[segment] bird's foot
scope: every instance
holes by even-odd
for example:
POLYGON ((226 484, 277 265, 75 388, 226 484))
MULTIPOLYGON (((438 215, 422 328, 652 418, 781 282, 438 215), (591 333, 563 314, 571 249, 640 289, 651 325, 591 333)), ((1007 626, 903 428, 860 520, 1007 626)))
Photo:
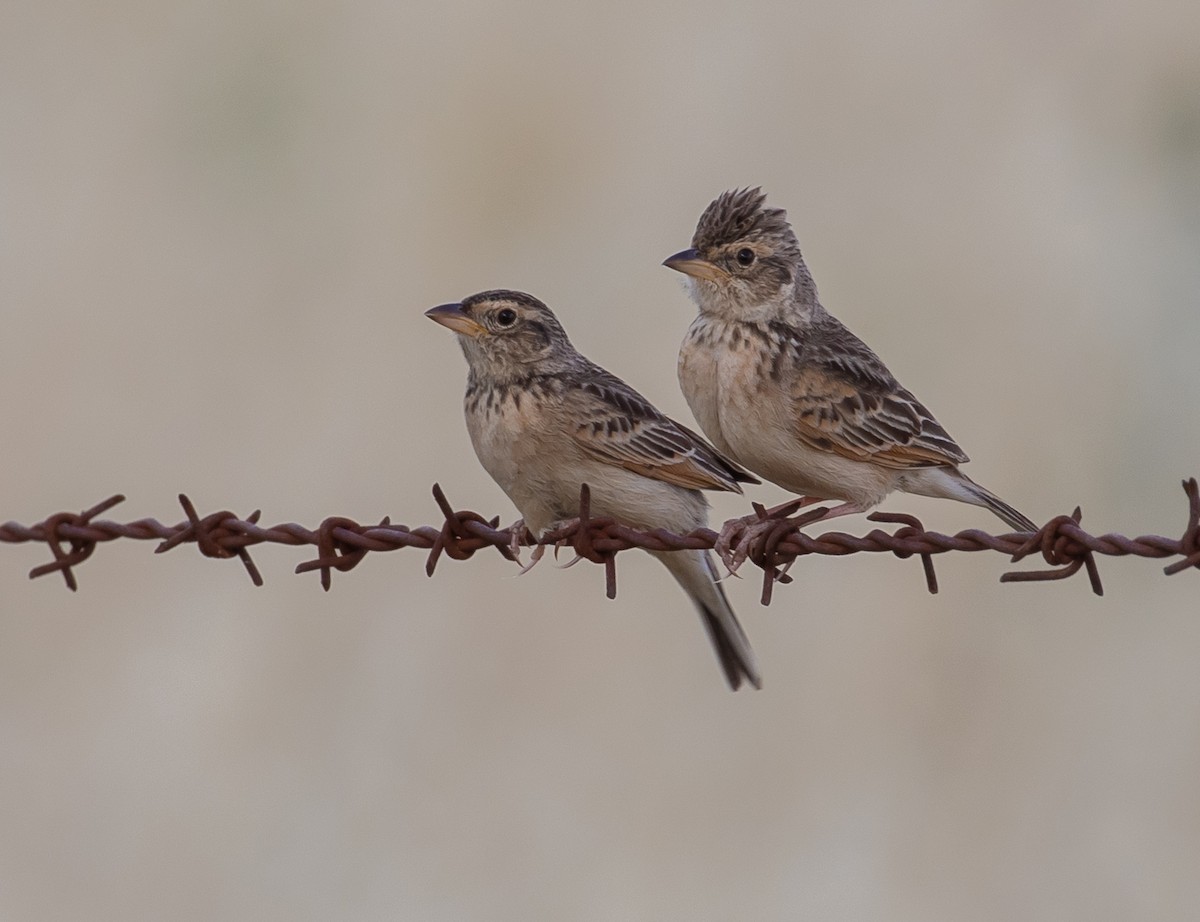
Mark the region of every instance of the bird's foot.
POLYGON ((522 576, 529 572, 541 560, 545 553, 546 549, 546 545, 539 544, 534 547, 531 553, 529 563, 522 566, 517 575, 522 576))
MULTIPOLYGON (((576 517, 555 522, 553 528, 546 534, 564 535, 554 541, 554 557, 557 562, 559 549, 570 543, 570 535, 581 525, 581 519, 576 517)), ((577 553, 566 564, 556 565, 561 569, 566 569, 572 567, 581 560, 582 556, 577 553)))
POLYGON ((865 511, 863 506, 853 503, 846 503, 827 509, 816 509, 795 517, 789 517, 801 509, 824 501, 821 497, 799 497, 768 510, 755 503, 755 513, 725 523, 718 535, 715 548, 730 574, 738 576, 738 569, 750 556, 763 548, 769 537, 808 525, 849 514, 865 511))
MULTIPOLYGON (((547 543, 539 543, 535 545, 528 564, 523 566, 517 575, 523 575, 530 571, 543 557, 548 547, 553 547, 554 556, 557 561, 559 549, 569 542, 572 533, 578 526, 580 521, 577 517, 554 523, 552 528, 543 531, 540 535, 534 536, 539 542, 549 538, 554 539, 547 543)), ((518 536, 528 531, 521 519, 514 527, 514 533, 510 549, 515 549, 518 545, 518 536)), ((577 554, 572 560, 560 567, 564 569, 574 565, 581 558, 577 554)))
POLYGON ((724 523, 718 534, 714 549, 725 565, 729 575, 739 576, 738 569, 749 556, 755 541, 773 530, 791 514, 812 503, 821 501, 816 498, 801 497, 767 510, 755 502, 753 514, 730 520, 724 523))

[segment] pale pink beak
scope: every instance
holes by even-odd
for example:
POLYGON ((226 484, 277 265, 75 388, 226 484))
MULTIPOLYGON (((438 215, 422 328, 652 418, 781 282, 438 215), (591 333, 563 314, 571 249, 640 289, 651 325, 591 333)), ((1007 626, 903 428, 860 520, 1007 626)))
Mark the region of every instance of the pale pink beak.
POLYGON ((662 263, 665 266, 693 277, 715 282, 727 278, 729 274, 722 268, 711 262, 701 258, 696 249, 690 248, 671 256, 662 263))
POLYGON ((425 316, 457 333, 473 337, 477 337, 487 332, 486 328, 466 314, 459 303, 450 303, 437 306, 425 312, 425 316))

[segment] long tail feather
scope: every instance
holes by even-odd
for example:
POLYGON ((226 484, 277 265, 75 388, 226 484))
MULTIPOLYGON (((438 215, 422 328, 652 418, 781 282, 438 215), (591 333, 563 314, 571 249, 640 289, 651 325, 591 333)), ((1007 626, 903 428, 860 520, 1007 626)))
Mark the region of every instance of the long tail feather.
POLYGON ((727 599, 724 590, 716 580, 717 570, 710 554, 705 551, 677 551, 657 553, 651 551, 669 570, 696 606, 731 689, 737 690, 744 680, 756 688, 762 688, 762 682, 751 646, 727 599))
POLYGON ((970 483, 980 501, 979 504, 989 509, 1017 532, 1036 532, 1039 528, 1034 522, 994 494, 977 484, 970 483))
POLYGON ((1027 517, 993 493, 972 480, 954 466, 927 468, 905 474, 903 489, 907 492, 923 495, 958 500, 987 508, 1015 530, 1021 532, 1036 532, 1038 527, 1027 517))

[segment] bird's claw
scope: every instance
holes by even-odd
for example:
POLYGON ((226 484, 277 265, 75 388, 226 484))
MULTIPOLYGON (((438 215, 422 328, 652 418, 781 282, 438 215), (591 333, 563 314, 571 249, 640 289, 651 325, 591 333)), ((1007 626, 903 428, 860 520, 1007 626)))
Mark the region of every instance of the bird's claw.
MULTIPOLYGON (((778 528, 781 522, 788 521, 791 514, 805 507, 823 501, 816 497, 801 497, 767 510, 755 503, 755 513, 728 521, 721 527, 714 548, 728 571, 727 575, 740 576, 738 570, 757 549, 759 543, 778 528)), ((824 515, 824 510, 815 510, 818 514, 809 513, 797 517, 795 521, 798 527, 821 519, 824 515)))
MULTIPOLYGON (((557 561, 559 549, 570 539, 566 535, 550 544, 539 543, 534 546, 529 563, 522 566, 518 575, 526 575, 543 557, 548 547, 553 547, 553 554, 557 561)), ((522 518, 512 526, 512 535, 509 546, 520 563, 518 552, 525 534, 530 534, 522 518)), ((553 527, 536 536, 534 540, 541 540, 549 534, 568 532, 577 527, 579 523, 578 517, 556 523, 553 527)), ((578 554, 571 561, 560 566, 561 569, 569 568, 582 559, 578 554)))
POLYGON ((524 545, 524 541, 528 531, 523 518, 517 520, 509 528, 510 537, 508 547, 513 559, 520 565, 521 563, 521 551, 524 545))
POLYGON ((545 553, 546 545, 539 544, 534 547, 528 564, 522 566, 517 575, 522 576, 529 572, 541 560, 545 553))
POLYGON ((741 578, 738 570, 749 556, 754 541, 762 534, 774 528, 777 523, 769 519, 761 519, 755 514, 726 522, 720 530, 714 549, 726 567, 727 575, 741 578))

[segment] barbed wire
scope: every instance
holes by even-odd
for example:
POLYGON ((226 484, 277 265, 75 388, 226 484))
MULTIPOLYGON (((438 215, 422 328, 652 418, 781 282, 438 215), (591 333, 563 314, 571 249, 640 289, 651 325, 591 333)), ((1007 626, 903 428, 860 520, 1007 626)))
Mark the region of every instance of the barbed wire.
MULTIPOLYGON (((30 570, 30 579, 60 572, 70 590, 78 589, 74 569, 91 557, 100 544, 121 538, 159 541, 156 554, 193 542, 206 558, 239 558, 256 587, 264 582, 247 549, 264 543, 317 547, 317 557, 298 564, 295 573, 319 571, 322 588, 330 589, 333 571, 349 572, 369 553, 412 547, 428 551, 425 571, 431 577, 442 556, 465 561, 481 549, 494 548, 507 559, 517 560, 516 548, 539 544, 570 548, 577 557, 605 566, 607 597, 616 598, 616 554, 634 548, 661 551, 715 548, 718 532, 702 528, 681 536, 661 529, 639 530, 590 513, 590 492, 586 484, 581 489, 579 518, 536 541, 522 526, 499 527, 499 517, 487 519, 472 511, 454 510, 437 483, 431 492, 444 518, 441 526, 424 525, 412 528, 391 523, 389 516, 372 525, 341 517, 326 518, 314 531, 294 523, 260 527, 261 509, 243 519, 227 509, 200 517, 187 495, 178 496, 187 520, 169 526, 149 517, 124 524, 95 518, 126 499, 118 494, 80 513, 59 512, 30 527, 9 521, 0 526, 0 543, 47 543, 54 559, 30 570)), ((1200 565, 1200 490, 1194 477, 1182 483, 1189 505, 1186 528, 1179 540, 1155 535, 1131 538, 1116 534, 1093 536, 1081 528, 1081 510, 1051 519, 1035 533, 992 535, 975 528, 948 535, 927 531, 918 519, 908 515, 877 512, 867 517, 872 522, 902 526, 890 533, 876 528, 862 537, 834 531, 811 537, 802 530, 826 510, 816 509, 794 517, 753 504, 754 515, 725 523, 733 544, 753 525, 755 530, 747 558, 763 571, 762 604, 770 604, 774 584, 792 582, 787 570, 798 558, 811 555, 842 556, 858 553, 889 553, 901 559, 920 558, 929 592, 939 591, 932 557, 949 551, 996 551, 1009 556, 1014 563, 1038 552, 1051 569, 1005 572, 1000 582, 1060 581, 1084 570, 1096 595, 1103 593, 1095 556, 1181 557, 1163 568, 1168 576, 1200 565)))

